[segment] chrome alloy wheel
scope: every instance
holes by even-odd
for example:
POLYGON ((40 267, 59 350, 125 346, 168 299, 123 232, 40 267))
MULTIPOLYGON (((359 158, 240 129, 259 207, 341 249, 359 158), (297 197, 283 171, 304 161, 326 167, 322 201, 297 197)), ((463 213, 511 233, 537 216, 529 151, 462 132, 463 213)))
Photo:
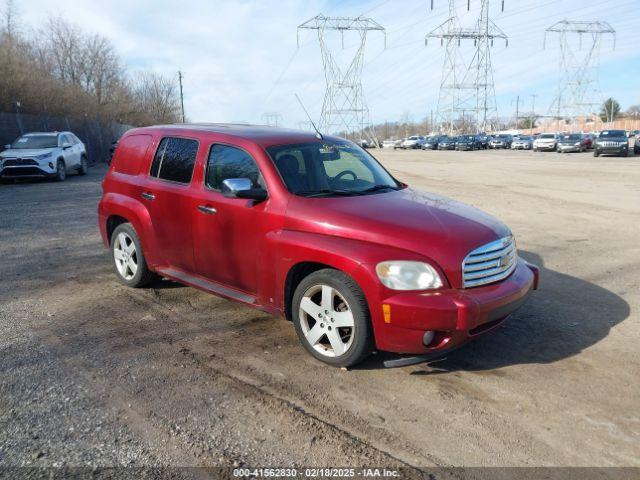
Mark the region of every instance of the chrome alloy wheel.
POLYGON ((305 292, 300 303, 299 314, 301 328, 307 342, 320 354, 329 357, 338 357, 346 353, 350 348, 355 336, 354 316, 347 302, 337 289, 325 284, 319 284, 311 287, 305 292))
POLYGON ((124 232, 120 232, 116 237, 114 245, 113 254, 116 267, 120 275, 126 280, 130 280, 134 278, 138 269, 138 259, 135 244, 131 236, 124 232))

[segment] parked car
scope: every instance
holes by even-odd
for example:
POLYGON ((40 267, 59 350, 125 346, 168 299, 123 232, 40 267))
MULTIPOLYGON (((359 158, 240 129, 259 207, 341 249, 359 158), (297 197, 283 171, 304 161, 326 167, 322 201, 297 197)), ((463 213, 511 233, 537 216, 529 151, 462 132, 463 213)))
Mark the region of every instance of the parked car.
POLYGON ((485 134, 479 135, 479 141, 482 149, 487 149, 489 148, 489 144, 493 137, 485 134))
POLYGON ((81 175, 87 174, 88 165, 85 145, 71 132, 55 132, 39 133, 35 132, 25 134, 16 139, 13 143, 5 146, 5 150, 0 153, 0 178, 5 179, 49 177, 61 181, 65 180, 68 172, 75 172, 81 175))
POLYGON ((394 148, 396 143, 396 140, 392 140, 388 139, 382 142, 382 148, 394 148))
POLYGON ((602 154, 611 154, 623 156, 628 156, 629 152, 629 140, 624 130, 602 130, 599 134, 594 147, 594 156, 597 157, 602 154))
POLYGON ((424 142, 424 138, 421 136, 410 136, 402 142, 401 147, 401 148, 406 149, 420 149, 422 146, 424 142))
POLYGON ((445 138, 442 136, 429 136, 424 139, 422 146, 423 151, 424 150, 436 150, 438 147, 439 142, 441 138, 445 138))
POLYGON ((477 136, 473 135, 462 135, 458 137, 455 145, 455 149, 459 151, 480 149, 481 147, 480 142, 477 136))
POLYGON ((454 150, 457 139, 457 137, 444 136, 440 138, 437 149, 440 150, 454 150))
POLYGON ((504 134, 500 134, 493 137, 489 144, 489 148, 496 149, 510 149, 513 139, 511 135, 504 134))
POLYGON ((578 133, 571 134, 565 134, 560 136, 558 140, 557 146, 557 150, 559 153, 576 152, 581 152, 586 151, 587 148, 585 140, 583 135, 578 133))
POLYGON ((517 150, 521 149, 524 150, 531 150, 533 147, 533 137, 525 135, 521 135, 513 139, 511 146, 512 149, 517 150))
POLYGON ((533 151, 557 151, 558 136, 554 133, 540 133, 538 138, 534 140, 533 145, 533 151))
POLYGON ((422 193, 397 180, 367 152, 351 142, 327 135, 320 139, 311 133, 263 127, 207 124, 151 127, 130 130, 123 136, 103 183, 103 194, 99 206, 99 227, 105 246, 110 249, 115 275, 125 286, 141 287, 162 276, 291 320, 302 344, 313 357, 335 366, 352 366, 377 350, 419 355, 419 361, 442 353, 498 326, 525 302, 530 293, 537 288, 538 269, 519 258, 510 228, 484 212, 438 195, 422 193))

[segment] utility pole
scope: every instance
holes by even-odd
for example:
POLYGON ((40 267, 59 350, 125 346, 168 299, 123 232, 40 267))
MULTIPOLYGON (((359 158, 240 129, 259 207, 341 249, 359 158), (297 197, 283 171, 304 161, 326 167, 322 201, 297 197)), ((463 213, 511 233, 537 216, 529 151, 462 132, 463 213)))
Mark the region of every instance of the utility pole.
POLYGON ((534 124, 536 119, 535 110, 535 100, 538 95, 536 94, 531 94, 532 100, 532 106, 530 122, 530 134, 533 134, 534 124))
POLYGON ((179 83, 180 93, 181 107, 182 123, 185 123, 185 112, 184 108, 183 91, 182 76, 182 72, 178 70, 179 83))
POLYGON ((319 125, 320 130, 332 133, 343 130, 350 134, 358 133, 377 146, 377 140, 370 124, 369 111, 365 98, 362 83, 362 72, 364 64, 364 57, 367 35, 371 32, 381 32, 384 36, 386 46, 386 29, 372 19, 361 16, 355 17, 327 17, 321 14, 297 26, 298 40, 301 30, 316 30, 321 52, 325 77, 325 93, 319 125), (340 33, 344 50, 344 35, 356 32, 359 41, 350 62, 345 69, 339 65, 338 58, 329 44, 331 33, 340 33))
POLYGON ((516 99, 516 106, 515 125, 515 129, 518 130, 519 120, 519 94, 516 99))

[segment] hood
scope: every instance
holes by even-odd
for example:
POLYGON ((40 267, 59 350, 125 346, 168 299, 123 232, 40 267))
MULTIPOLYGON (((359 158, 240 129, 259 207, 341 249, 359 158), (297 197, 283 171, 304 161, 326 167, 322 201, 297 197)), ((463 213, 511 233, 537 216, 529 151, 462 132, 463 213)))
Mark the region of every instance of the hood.
POLYGON ((423 256, 437 264, 444 272, 453 287, 461 287, 461 264, 469 252, 485 244, 510 234, 509 230, 502 222, 476 208, 438 195, 407 188, 401 190, 363 196, 320 198, 293 197, 288 206, 286 227, 293 230, 310 232, 369 242, 379 245, 389 246, 423 256))
POLYGON ((5 157, 18 158, 27 158, 34 157, 39 155, 48 154, 57 149, 55 148, 46 148, 44 149, 10 149, 0 152, 0 157, 5 158, 5 157))

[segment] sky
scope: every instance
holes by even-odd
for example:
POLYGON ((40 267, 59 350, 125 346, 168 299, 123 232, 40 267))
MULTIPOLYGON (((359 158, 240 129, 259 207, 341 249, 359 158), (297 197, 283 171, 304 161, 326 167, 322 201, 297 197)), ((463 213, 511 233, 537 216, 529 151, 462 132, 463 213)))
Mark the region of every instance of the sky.
MULTIPOLYGON (((386 28, 386 45, 382 33, 372 31, 367 38, 362 82, 372 122, 396 121, 405 118, 420 122, 436 110, 445 49, 435 40, 425 46, 424 36, 448 18, 448 0, 430 0, 187 0, 180 2, 168 0, 56 0, 24 0, 17 3, 20 21, 28 28, 42 28, 49 17, 59 15, 89 31, 109 37, 129 71, 152 70, 177 79, 177 70, 183 71, 185 112, 189 121, 265 123, 265 112, 278 112, 283 126, 297 128, 307 119, 293 94, 300 96, 315 121, 319 118, 325 86, 325 81, 318 37, 307 30, 297 36, 297 26, 321 13, 327 16, 367 16, 386 28)), ((617 32, 615 45, 610 37, 604 38, 601 46, 599 80, 603 97, 615 97, 624 109, 640 102, 640 0, 505 0, 502 12, 500 0, 491 1, 491 20, 509 36, 508 46, 496 41, 492 50, 497 105, 501 117, 514 116, 517 104, 521 113, 534 110, 541 115, 547 114, 557 91, 559 72, 559 38, 549 35, 545 44, 545 28, 562 19, 607 21, 617 32)), ((329 44, 341 66, 348 61, 359 41, 356 33, 346 33, 343 47, 338 36, 329 38, 329 44)), ((462 26, 471 26, 477 16, 480 0, 470 0, 471 10, 467 13, 467 0, 456 0, 456 7, 462 26)), ((460 46, 464 56, 473 50, 472 42, 460 46)))

